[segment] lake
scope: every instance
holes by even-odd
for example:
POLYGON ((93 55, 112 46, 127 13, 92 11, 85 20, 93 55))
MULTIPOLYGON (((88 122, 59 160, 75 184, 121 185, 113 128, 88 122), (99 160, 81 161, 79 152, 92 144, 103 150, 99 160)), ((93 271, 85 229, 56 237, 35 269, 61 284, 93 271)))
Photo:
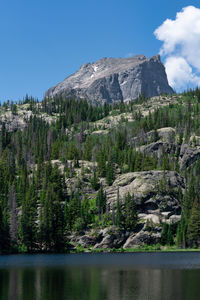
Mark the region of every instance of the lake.
POLYGON ((31 300, 33 299, 44 300, 128 300, 138 299, 145 300, 180 299, 195 300, 200 299, 200 252, 172 252, 168 253, 122 253, 92 254, 86 253, 82 254, 32 255, 10 255, 0 256, 0 300, 31 300))

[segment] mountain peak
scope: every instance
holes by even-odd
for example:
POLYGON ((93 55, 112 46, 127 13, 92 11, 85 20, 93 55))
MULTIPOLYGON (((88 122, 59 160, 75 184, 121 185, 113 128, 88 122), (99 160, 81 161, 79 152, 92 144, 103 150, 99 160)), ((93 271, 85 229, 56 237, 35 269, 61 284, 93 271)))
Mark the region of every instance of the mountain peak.
POLYGON ((48 90, 45 95, 47 97, 53 97, 60 94, 67 96, 75 96, 79 98, 85 98, 90 102, 94 104, 101 104, 105 102, 111 103, 117 101, 128 101, 136 98, 143 93, 147 97, 156 96, 163 93, 172 94, 174 90, 169 86, 166 74, 165 69, 160 59, 160 55, 156 55, 147 59, 144 55, 136 55, 136 56, 125 58, 102 58, 93 63, 87 63, 82 65, 79 70, 65 79, 65 80, 48 90))

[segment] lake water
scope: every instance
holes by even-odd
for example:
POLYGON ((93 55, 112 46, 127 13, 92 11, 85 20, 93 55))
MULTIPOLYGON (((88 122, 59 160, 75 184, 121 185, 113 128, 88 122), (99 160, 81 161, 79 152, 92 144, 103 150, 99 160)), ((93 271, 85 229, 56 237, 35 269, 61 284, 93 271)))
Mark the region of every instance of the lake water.
POLYGON ((147 300, 160 300, 164 299, 168 300, 179 299, 196 300, 200 299, 200 253, 196 252, 179 252, 175 253, 141 253, 97 254, 40 255, 18 255, 0 256, 0 300, 30 300, 34 299, 43 300, 130 300, 136 299, 147 300))

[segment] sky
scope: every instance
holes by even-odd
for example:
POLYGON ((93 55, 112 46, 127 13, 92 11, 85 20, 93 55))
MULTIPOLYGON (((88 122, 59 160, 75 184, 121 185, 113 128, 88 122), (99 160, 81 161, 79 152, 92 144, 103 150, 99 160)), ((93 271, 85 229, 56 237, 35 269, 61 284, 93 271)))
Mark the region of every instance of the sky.
POLYGON ((81 65, 87 62, 93 62, 103 57, 126 57, 141 54, 149 57, 160 53, 167 72, 170 84, 178 91, 200 84, 199 74, 200 70, 200 1, 190 1, 126 0, 75 0, 71 1, 67 0, 8 0, 0 2, 0 102, 10 100, 17 101, 27 94, 39 99, 43 98, 45 91, 79 69, 81 65))

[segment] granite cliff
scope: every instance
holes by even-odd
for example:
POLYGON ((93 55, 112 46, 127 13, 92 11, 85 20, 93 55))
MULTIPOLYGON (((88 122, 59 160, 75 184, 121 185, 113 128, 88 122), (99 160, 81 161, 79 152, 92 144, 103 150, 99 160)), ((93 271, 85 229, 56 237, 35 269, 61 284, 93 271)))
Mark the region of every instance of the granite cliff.
POLYGON ((128 58, 103 58, 93 63, 87 63, 81 66, 81 67, 78 71, 47 91, 45 95, 47 97, 55 97, 56 95, 73 96, 80 98, 85 98, 90 102, 94 104, 101 104, 105 102, 110 103, 117 101, 129 101, 135 99, 140 95, 143 95, 149 97, 157 96, 164 93, 169 94, 173 94, 173 89, 169 86, 165 70, 159 55, 154 56, 150 58, 146 58, 143 54, 128 58))

